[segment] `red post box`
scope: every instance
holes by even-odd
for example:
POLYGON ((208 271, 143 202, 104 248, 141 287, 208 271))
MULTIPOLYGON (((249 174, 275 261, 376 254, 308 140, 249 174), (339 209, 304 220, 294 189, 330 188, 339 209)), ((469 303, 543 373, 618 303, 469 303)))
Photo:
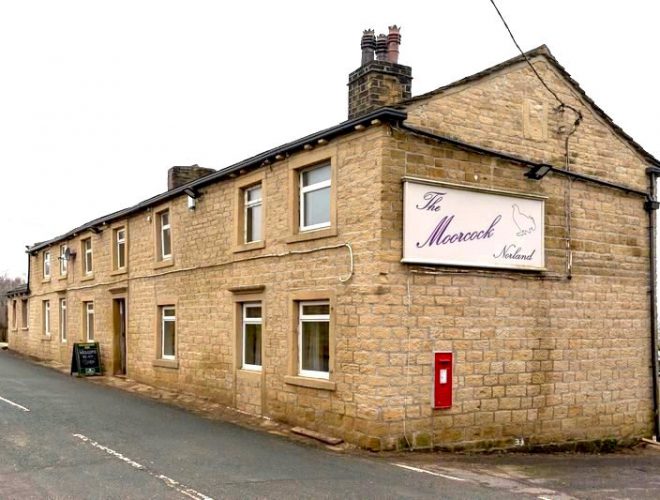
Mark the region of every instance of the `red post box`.
POLYGON ((453 353, 445 351, 436 351, 434 354, 434 377, 433 404, 433 408, 440 409, 447 408, 451 408, 453 395, 452 371, 453 359, 453 353))

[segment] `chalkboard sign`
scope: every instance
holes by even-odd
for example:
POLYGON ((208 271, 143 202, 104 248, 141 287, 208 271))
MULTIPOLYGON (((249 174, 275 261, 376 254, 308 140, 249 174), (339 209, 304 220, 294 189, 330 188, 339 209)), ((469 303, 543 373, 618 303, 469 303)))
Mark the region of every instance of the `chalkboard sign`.
POLYGON ((79 376, 101 375, 100 354, 100 350, 99 343, 74 343, 73 348, 71 364, 71 376, 75 373, 79 376))

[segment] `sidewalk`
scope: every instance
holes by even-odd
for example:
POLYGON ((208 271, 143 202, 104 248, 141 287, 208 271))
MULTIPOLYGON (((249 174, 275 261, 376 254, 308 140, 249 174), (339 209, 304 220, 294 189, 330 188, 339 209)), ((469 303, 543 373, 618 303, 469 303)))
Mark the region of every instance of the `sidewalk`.
MULTIPOLYGON (((343 442, 337 445, 332 445, 301 435, 294 431, 295 427, 274 421, 270 418, 249 414, 227 406, 188 394, 184 394, 155 387, 135 381, 127 377, 102 375, 98 376, 84 377, 85 381, 133 393, 137 395, 178 407, 207 419, 228 422, 250 429, 263 431, 273 434, 287 437, 292 440, 310 445, 322 447, 335 452, 358 452, 357 447, 343 442)), ((70 366, 54 361, 46 361, 22 355, 13 351, 9 351, 12 355, 28 360, 33 363, 42 366, 70 375, 70 366)))

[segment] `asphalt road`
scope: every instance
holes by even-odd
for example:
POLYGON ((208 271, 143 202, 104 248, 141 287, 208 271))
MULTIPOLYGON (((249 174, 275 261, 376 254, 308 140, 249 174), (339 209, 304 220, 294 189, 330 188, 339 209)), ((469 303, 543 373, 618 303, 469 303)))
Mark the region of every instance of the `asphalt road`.
MULTIPOLYGON (((380 459, 339 454, 292 442, 282 437, 243 428, 232 424, 207 420, 183 410, 35 365, 6 351, 0 352, 0 499, 53 498, 159 498, 361 498, 511 498, 510 492, 497 490, 474 483, 398 467, 380 459)), ((533 495, 518 495, 522 498, 537 498, 533 495)))
POLYGON ((204 418, 175 407, 100 384, 68 376, 51 369, 35 365, 7 351, 0 351, 0 499, 190 498, 194 499, 247 498, 352 498, 367 499, 410 498, 487 499, 660 498, 660 452, 647 450, 606 456, 588 455, 483 455, 470 456, 431 454, 349 454, 332 452, 317 446, 307 446, 280 436, 204 418))

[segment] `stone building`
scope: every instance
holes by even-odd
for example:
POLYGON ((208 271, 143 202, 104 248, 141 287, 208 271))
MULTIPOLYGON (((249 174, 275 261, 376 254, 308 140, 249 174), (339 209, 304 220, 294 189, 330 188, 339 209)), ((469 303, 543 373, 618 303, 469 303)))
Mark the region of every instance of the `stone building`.
POLYGON ((363 34, 361 66, 349 76, 349 120, 217 171, 179 167, 169 173, 170 189, 137 205, 97 219, 29 249, 29 287, 10 300, 10 348, 36 357, 69 363, 73 342, 92 340, 100 343, 104 372, 208 398, 248 412, 324 432, 371 449, 469 446, 486 447, 609 439, 626 440, 653 434, 656 417, 653 354, 652 208, 651 176, 660 163, 622 131, 586 94, 544 46, 430 93, 411 97, 412 69, 398 63, 399 29, 392 27, 388 35, 363 34))

